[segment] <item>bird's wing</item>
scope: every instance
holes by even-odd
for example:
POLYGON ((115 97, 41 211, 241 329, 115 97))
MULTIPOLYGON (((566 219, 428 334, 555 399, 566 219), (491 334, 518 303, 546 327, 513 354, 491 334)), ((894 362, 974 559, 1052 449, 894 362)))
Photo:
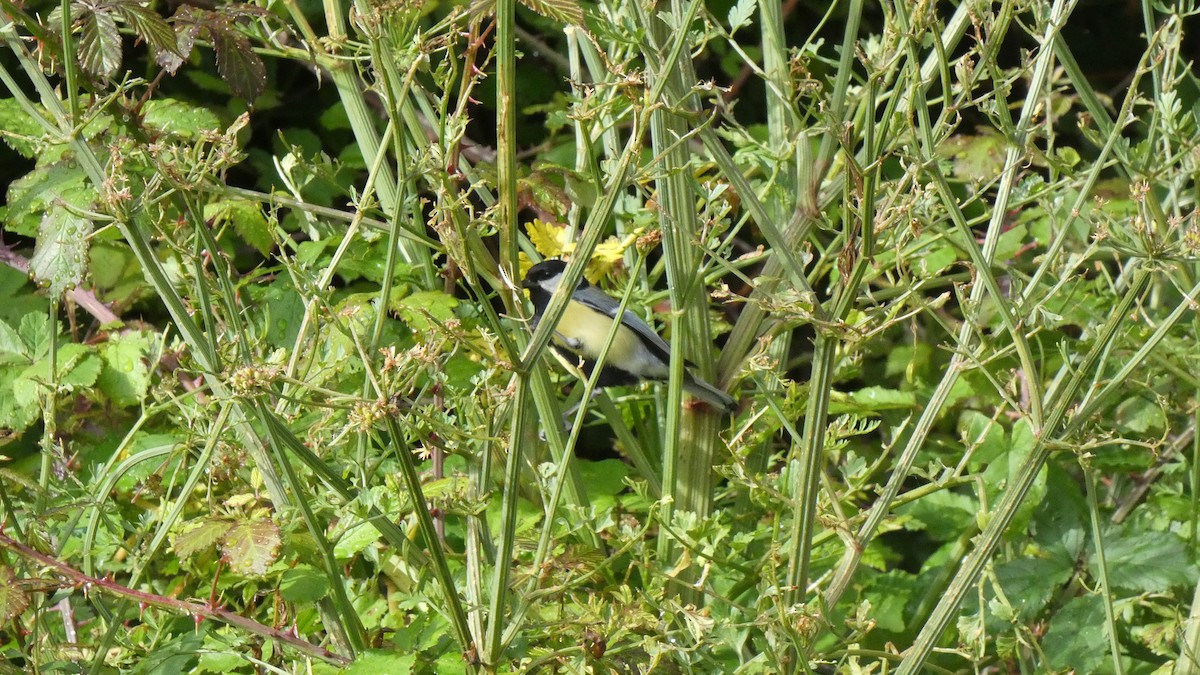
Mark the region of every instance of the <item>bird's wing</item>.
MULTIPOLYGON (((669 361, 670 347, 646 322, 632 312, 626 310, 623 317, 622 322, 642 338, 650 349, 660 352, 659 356, 665 361, 669 361)), ((610 317, 616 317, 620 304, 617 300, 595 287, 590 286, 576 292, 574 296, 576 300, 610 317)))

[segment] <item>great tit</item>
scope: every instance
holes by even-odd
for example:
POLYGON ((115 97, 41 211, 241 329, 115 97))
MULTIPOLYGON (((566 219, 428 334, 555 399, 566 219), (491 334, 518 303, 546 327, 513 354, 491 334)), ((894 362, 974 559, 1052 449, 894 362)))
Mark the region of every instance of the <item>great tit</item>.
MULTIPOLYGON (((605 344, 621 304, 616 300, 581 278, 558 324, 552 345, 568 359, 580 359, 584 372, 590 376, 605 344)), ((669 376, 670 347, 650 326, 630 311, 625 311, 598 378, 598 386, 631 385, 646 380, 666 380, 669 376)), ((533 321, 536 328, 561 281, 566 264, 563 260, 551 259, 535 265, 528 271, 522 284, 528 291, 535 311, 533 321)), ((736 402, 725 393, 690 372, 692 364, 687 363, 684 376, 684 387, 687 392, 725 412, 732 412, 736 402)))

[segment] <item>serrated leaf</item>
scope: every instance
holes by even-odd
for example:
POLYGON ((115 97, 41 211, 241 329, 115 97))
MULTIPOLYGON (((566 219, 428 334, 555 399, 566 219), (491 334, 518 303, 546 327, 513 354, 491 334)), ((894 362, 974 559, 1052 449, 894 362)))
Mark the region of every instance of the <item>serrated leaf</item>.
POLYGON ((26 158, 32 158, 36 156, 38 149, 42 144, 40 140, 45 132, 39 124, 28 114, 17 100, 12 98, 0 99, 0 138, 14 150, 26 158))
POLYGON ((63 161, 40 166, 9 184, 8 192, 8 206, 5 215, 5 223, 12 232, 36 238, 42 218, 46 212, 57 204, 64 204, 81 211, 90 208, 96 197, 96 191, 90 180, 76 161, 63 161))
POLYGON ((11 326, 6 322, 0 320, 0 355, 8 354, 29 357, 26 353, 26 345, 22 340, 16 329, 11 326))
POLYGON ((264 255, 268 254, 274 245, 271 225, 257 204, 244 200, 227 200, 206 205, 204 209, 204 218, 218 226, 229 223, 242 239, 264 255))
MULTIPOLYGON (((201 27, 196 24, 183 21, 178 21, 175 26, 175 41, 177 46, 176 53, 163 51, 157 54, 154 61, 169 74, 174 75, 183 64, 192 51, 200 33, 201 27)), ((177 15, 187 16, 186 10, 191 10, 189 6, 184 6, 177 15)))
MULTIPOLYGON (((1027 419, 1021 419, 1014 424, 1009 438, 1007 452, 999 457, 986 468, 983 474, 985 485, 992 503, 997 503, 1002 492, 1019 477, 1036 444, 1035 436, 1027 419)), ((1007 532, 1023 532, 1027 524, 1045 495, 1047 488, 1047 468, 1043 465, 1039 471, 1037 477, 1030 490, 1029 498, 1022 502, 1007 532)))
POLYGON ((864 597, 870 597, 872 604, 870 618, 883 630, 899 633, 908 628, 911 615, 908 604, 920 589, 914 576, 896 569, 886 573, 866 575, 864 597))
POLYGON ((79 41, 79 63, 85 71, 100 79, 109 79, 115 74, 121 63, 122 54, 121 39, 114 17, 103 7, 90 6, 78 19, 81 25, 81 31, 79 41))
MULTIPOLYGON (((1164 592, 1172 588, 1194 583, 1197 569, 1189 560, 1185 544, 1177 535, 1167 532, 1132 532, 1127 528, 1119 528, 1114 535, 1111 531, 1105 536, 1104 547, 1109 583, 1115 588, 1120 588, 1142 593, 1164 592)), ((1094 575, 1098 572, 1096 556, 1090 558, 1091 569, 1094 575)))
POLYGON ((522 4, 536 13, 564 24, 582 26, 584 22, 584 12, 579 3, 572 0, 521 0, 522 4))
POLYGON ((10 392, 10 395, 0 396, 0 427, 19 433, 24 431, 28 428, 39 418, 35 386, 16 372, 8 368, 0 370, 0 391, 10 392), (35 393, 31 396, 17 396, 18 389, 29 389, 35 393))
POLYGON ((43 217, 40 225, 34 254, 30 260, 30 270, 35 279, 48 285, 52 295, 58 296, 78 285, 82 280, 87 267, 87 256, 92 225, 90 221, 70 212, 61 205, 54 205, 43 217))
POLYGON ((850 395, 851 400, 866 409, 874 411, 900 409, 913 409, 916 405, 916 395, 912 392, 895 390, 877 386, 873 386, 858 390, 850 395))
POLYGON ((37 358, 49 351, 50 339, 49 318, 43 313, 37 314, 28 314, 23 317, 18 328, 18 333, 26 348, 25 353, 32 358, 37 358))
POLYGON ((101 350, 103 368, 98 379, 98 387, 118 406, 130 406, 138 404, 145 395, 150 383, 150 373, 146 357, 156 342, 151 334, 142 332, 121 334, 105 345, 101 350))
POLYGON ((351 558, 359 553, 378 540, 380 536, 378 529, 368 522, 363 521, 355 524, 348 528, 341 537, 337 539, 334 548, 334 554, 336 558, 343 560, 351 558))
POLYGON ((1086 595, 1071 599, 1052 618, 1042 644, 1049 665, 1057 672, 1072 670, 1077 673, 1090 673, 1101 672, 1101 667, 1109 658, 1107 649, 1097 649, 1097 645, 1107 644, 1103 601, 1097 595, 1086 595))
POLYGON ((458 304, 457 299, 441 291, 430 290, 416 292, 400 300, 396 305, 395 310, 409 327, 418 332, 427 332, 433 327, 429 317, 439 322, 445 322, 454 318, 454 309, 458 304))
POLYGON ((187 523, 175 537, 173 543, 173 548, 179 558, 188 558, 200 552, 212 549, 223 539, 233 526, 232 520, 219 518, 206 518, 187 523))
POLYGON ((14 583, 15 578, 11 570, 6 566, 0 566, 0 622, 7 623, 11 620, 25 611, 29 604, 29 598, 21 587, 14 583))
POLYGON ((398 654, 391 650, 368 651, 358 657, 350 666, 343 671, 343 675, 407 675, 411 673, 416 661, 416 654, 398 654))
POLYGON ((206 134, 220 130, 221 126, 219 118, 211 110, 175 99, 164 98, 148 101, 143 109, 145 125, 169 134, 191 140, 199 139, 206 134))
POLYGON ((737 4, 730 8, 728 15, 728 20, 731 34, 735 32, 740 28, 750 24, 757 5, 757 0, 738 0, 737 4))
POLYGON ((266 73, 264 63, 253 51, 252 46, 247 37, 238 32, 228 23, 213 23, 208 26, 216 54, 218 72, 234 94, 250 103, 254 102, 266 88, 266 73))
MULTIPOLYGON (((74 343, 69 343, 62 346, 58 352, 58 383, 63 386, 74 387, 89 387, 94 384, 99 375, 103 363, 96 355, 90 347, 74 343)), ((45 377, 49 370, 49 359, 45 359, 34 364, 29 371, 38 373, 38 377, 45 377)))
POLYGON ((135 33, 144 40, 153 49, 156 56, 163 53, 169 53, 181 57, 178 46, 175 31, 156 11, 135 1, 126 0, 115 4, 114 8, 128 25, 132 27, 135 33))
POLYGON ((223 559, 235 573, 245 576, 262 576, 275 561, 281 546, 279 528, 271 520, 258 520, 235 524, 227 533, 221 547, 223 559))
POLYGON ((996 576, 1008 600, 1017 611, 1019 620, 1023 622, 1032 620, 1050 601, 1061 588, 1071 577, 1074 571, 1073 561, 1063 558, 1023 558, 1004 562, 996 567, 996 576))

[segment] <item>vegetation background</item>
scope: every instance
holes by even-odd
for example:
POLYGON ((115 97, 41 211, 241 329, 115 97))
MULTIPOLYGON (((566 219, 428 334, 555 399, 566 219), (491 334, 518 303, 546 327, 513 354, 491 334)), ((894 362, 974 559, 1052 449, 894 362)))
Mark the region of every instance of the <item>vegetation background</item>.
POLYGON ((0 263, 0 671, 41 673, 786 672, 1196 673, 1200 668, 1200 595, 1195 557, 1200 529, 1198 126, 1194 1, 819 2, 808 0, 477 0, 471 3, 275 0, 244 3, 0 0, 0 181, 6 185, 0 263), (726 418, 682 398, 679 357, 669 384, 601 392, 547 352, 548 328, 530 333, 518 281, 532 260, 559 256, 660 327, 675 351, 741 400, 726 418), (585 401, 563 430, 561 410, 585 401))

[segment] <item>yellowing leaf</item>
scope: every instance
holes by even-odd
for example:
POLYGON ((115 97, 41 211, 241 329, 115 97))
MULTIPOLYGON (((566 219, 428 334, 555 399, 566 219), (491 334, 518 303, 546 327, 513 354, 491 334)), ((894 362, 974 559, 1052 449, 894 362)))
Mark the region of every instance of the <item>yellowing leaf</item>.
POLYGON ((535 249, 546 258, 561 258, 571 250, 566 248, 567 236, 567 229, 561 225, 548 223, 536 219, 526 226, 528 236, 535 249))
POLYGON ((6 567, 0 567, 0 621, 7 622, 24 612, 30 603, 25 591, 15 583, 15 578, 11 570, 6 567))
MULTIPOLYGON (((634 245, 643 232, 643 228, 638 228, 621 239, 612 236, 600 242, 589 261, 585 274, 590 283, 596 283, 614 269, 622 264, 625 251, 634 245)), ((537 250, 546 258, 568 259, 575 249, 575 243, 571 238, 567 227, 555 224, 550 224, 536 219, 527 226, 527 234, 537 250)), ((519 269, 522 278, 531 265, 526 257, 522 254, 519 269)))
POLYGON ((275 561, 281 546, 279 528, 270 520, 260 520, 236 524, 229 530, 221 547, 223 559, 235 573, 245 576, 262 576, 275 561))

